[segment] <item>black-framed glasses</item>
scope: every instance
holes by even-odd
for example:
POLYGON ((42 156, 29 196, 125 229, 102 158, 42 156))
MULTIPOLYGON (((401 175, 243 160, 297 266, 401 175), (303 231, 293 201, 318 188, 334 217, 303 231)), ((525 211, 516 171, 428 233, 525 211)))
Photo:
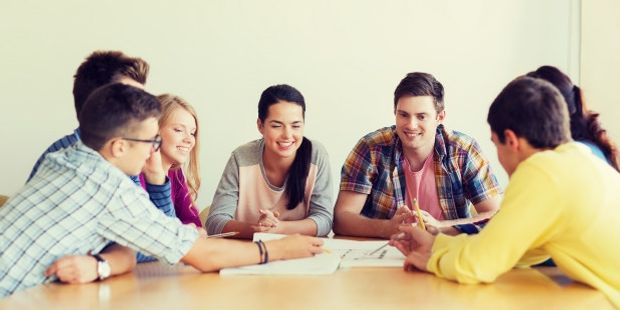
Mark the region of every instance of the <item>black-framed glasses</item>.
POLYGON ((121 138, 128 141, 140 142, 145 143, 151 143, 155 152, 157 152, 160 148, 162 140, 163 139, 159 136, 161 135, 156 135, 154 139, 139 139, 123 137, 121 138))

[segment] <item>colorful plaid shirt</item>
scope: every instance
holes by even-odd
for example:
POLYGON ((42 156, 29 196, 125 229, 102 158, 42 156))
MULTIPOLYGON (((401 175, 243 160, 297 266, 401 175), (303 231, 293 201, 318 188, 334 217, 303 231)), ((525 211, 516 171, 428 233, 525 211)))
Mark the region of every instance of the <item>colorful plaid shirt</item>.
POLYGON ((73 146, 46 156, 33 178, 0 209, 0 298, 15 291, 40 284, 50 280, 44 277, 44 271, 55 261, 65 255, 84 255, 98 253, 111 242, 115 242, 172 264, 177 262, 190 250, 199 234, 195 228, 184 225, 175 217, 168 217, 153 206, 146 193, 117 168, 113 166, 98 153, 78 141, 73 146))
MULTIPOLYGON (((361 212, 366 217, 378 219, 388 219, 393 216, 398 206, 405 204, 405 193, 406 187, 403 163, 402 147, 394 126, 380 129, 365 136, 358 142, 345 161, 341 174, 340 190, 356 192, 369 195, 361 212)), ((437 128, 433 160, 439 203, 445 219, 470 218, 472 205, 501 194, 501 189, 486 158, 482 155, 480 147, 474 139, 462 133, 448 130, 442 124, 437 128)), ((463 232, 472 233, 479 231, 478 225, 461 225, 456 227, 463 232)))

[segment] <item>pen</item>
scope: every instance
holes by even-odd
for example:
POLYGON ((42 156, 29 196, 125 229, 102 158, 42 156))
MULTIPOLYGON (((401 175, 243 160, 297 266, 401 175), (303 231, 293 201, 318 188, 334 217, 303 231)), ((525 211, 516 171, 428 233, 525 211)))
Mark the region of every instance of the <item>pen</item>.
MULTIPOLYGON (((374 254, 381 250, 389 245, 389 242, 388 242, 378 248, 367 254, 369 256, 374 254)), ((396 237, 396 239, 401 239, 405 237, 405 234, 402 232, 400 232, 396 237)))
POLYGON ((240 233, 238 232, 227 232, 225 233, 215 234, 211 235, 207 235, 207 238, 222 238, 232 236, 234 236, 240 233))
POLYGON ((385 244, 381 246, 373 251, 367 254, 367 256, 370 256, 375 254, 376 253, 389 245, 389 243, 385 243, 385 244))

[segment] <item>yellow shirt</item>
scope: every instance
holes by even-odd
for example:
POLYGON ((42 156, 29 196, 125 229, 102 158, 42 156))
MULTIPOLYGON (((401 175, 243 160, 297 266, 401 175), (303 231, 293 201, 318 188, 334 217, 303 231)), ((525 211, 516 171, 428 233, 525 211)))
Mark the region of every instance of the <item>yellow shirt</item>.
POLYGON ((567 143, 552 150, 534 154, 520 164, 512 175, 499 211, 479 234, 474 236, 461 235, 453 237, 444 235, 437 235, 427 269, 438 276, 464 283, 492 282, 501 274, 518 265, 527 265, 540 262, 551 256, 559 268, 570 277, 602 291, 616 307, 620 307, 620 202, 620 174, 594 155, 586 148, 576 143, 567 143))

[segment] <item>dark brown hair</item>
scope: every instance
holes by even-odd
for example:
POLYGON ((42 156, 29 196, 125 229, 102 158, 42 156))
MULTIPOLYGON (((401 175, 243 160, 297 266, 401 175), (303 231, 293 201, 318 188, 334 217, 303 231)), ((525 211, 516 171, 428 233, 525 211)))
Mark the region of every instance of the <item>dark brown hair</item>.
POLYGON ((161 105, 157 98, 141 89, 123 84, 118 83, 107 85, 97 89, 89 97, 85 103, 78 117, 80 133, 80 138, 85 145, 97 151, 101 149, 106 142, 115 137, 124 136, 132 132, 136 124, 150 117, 160 118, 161 112, 161 105))
POLYGON ((572 138, 577 141, 590 141, 600 148, 607 159, 616 170, 620 171, 620 156, 617 146, 609 137, 606 130, 603 128, 598 119, 599 113, 589 110, 583 99, 583 96, 580 88, 572 83, 569 77, 553 66, 542 66, 535 71, 528 73, 527 76, 543 79, 554 85, 560 92, 564 98, 568 108, 570 119, 570 127, 572 138))
POLYGON ((127 77, 141 84, 145 84, 148 76, 149 66, 147 62, 140 58, 130 57, 119 51, 95 51, 85 59, 85 60, 78 68, 74 76, 73 95, 76 114, 79 115, 83 105, 90 94, 96 89, 104 85, 114 82, 121 77, 127 77))
POLYGON ((500 142, 505 143, 505 130, 510 129, 518 136, 526 139, 534 148, 554 148, 559 145, 570 141, 570 134, 568 112, 562 96, 552 84, 543 80, 529 77, 519 77, 508 84, 491 104, 487 119, 492 131, 497 135, 500 142))
POLYGON ((435 108, 438 113, 444 110, 444 89, 442 84, 438 81, 437 81, 433 75, 427 73, 418 72, 408 73, 400 82, 396 88, 394 94, 394 110, 399 99, 404 96, 432 96, 435 108))

